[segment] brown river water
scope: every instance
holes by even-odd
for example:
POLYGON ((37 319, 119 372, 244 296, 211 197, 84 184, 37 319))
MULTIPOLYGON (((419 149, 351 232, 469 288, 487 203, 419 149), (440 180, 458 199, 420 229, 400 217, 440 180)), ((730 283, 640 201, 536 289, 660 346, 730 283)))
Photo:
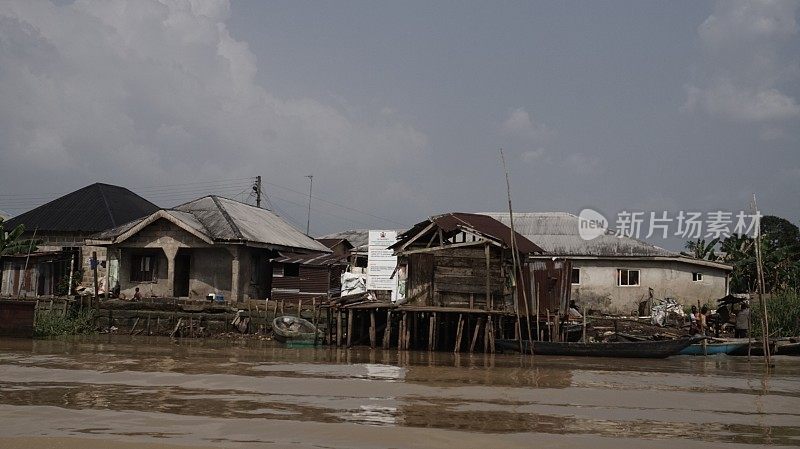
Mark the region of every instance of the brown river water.
POLYGON ((776 368, 767 374, 760 359, 682 356, 661 360, 587 359, 554 357, 383 351, 365 349, 289 348, 267 341, 172 340, 156 337, 98 336, 63 340, 0 339, 0 448, 173 448, 190 447, 371 448, 375 447, 464 448, 707 448, 800 446, 800 357, 775 357, 776 368))

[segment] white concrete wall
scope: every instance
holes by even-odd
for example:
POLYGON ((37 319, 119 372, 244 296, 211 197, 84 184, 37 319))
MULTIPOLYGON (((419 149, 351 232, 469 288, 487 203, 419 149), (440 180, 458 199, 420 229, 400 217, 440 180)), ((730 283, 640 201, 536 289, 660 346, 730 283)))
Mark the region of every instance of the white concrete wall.
POLYGON ((648 288, 653 288, 655 298, 673 297, 684 305, 696 304, 699 299, 701 304, 715 304, 715 300, 724 297, 727 293, 727 278, 725 270, 672 261, 572 260, 573 268, 581 269, 579 285, 572 285, 571 296, 581 307, 611 313, 629 314, 638 310, 639 302, 648 298, 648 288), (618 286, 617 269, 640 269, 639 286, 618 286), (703 273, 703 281, 693 282, 693 272, 703 273))

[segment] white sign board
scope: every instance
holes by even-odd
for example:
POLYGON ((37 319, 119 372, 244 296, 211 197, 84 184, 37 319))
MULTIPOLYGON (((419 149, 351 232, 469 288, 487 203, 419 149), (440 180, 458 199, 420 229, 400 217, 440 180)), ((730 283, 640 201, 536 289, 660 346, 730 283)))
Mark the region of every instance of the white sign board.
POLYGON ((393 250, 386 249, 397 241, 397 232, 389 230, 369 230, 367 278, 366 285, 367 290, 390 290, 395 291, 397 287, 397 281, 391 277, 397 265, 397 257, 393 255, 393 250))

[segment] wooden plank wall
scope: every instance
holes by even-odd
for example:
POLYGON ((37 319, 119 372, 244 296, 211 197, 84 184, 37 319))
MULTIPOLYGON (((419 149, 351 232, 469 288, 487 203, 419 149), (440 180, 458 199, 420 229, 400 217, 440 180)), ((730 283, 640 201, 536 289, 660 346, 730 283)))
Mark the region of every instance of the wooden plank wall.
MULTIPOLYGON (((413 304, 449 307, 471 307, 485 310, 487 306, 486 293, 486 267, 485 250, 483 246, 471 248, 442 249, 431 253, 413 254, 409 256, 409 302, 413 304)), ((502 309, 504 305, 502 298, 505 281, 501 265, 500 250, 492 247, 489 266, 490 289, 495 309, 502 309)))

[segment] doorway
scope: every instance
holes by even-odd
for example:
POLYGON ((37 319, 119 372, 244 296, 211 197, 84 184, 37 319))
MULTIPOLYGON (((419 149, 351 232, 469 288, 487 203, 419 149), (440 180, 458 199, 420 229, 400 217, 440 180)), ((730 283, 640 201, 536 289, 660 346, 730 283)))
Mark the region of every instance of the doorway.
POLYGON ((175 258, 173 295, 176 297, 189 297, 190 270, 190 255, 186 254, 178 254, 175 258))

